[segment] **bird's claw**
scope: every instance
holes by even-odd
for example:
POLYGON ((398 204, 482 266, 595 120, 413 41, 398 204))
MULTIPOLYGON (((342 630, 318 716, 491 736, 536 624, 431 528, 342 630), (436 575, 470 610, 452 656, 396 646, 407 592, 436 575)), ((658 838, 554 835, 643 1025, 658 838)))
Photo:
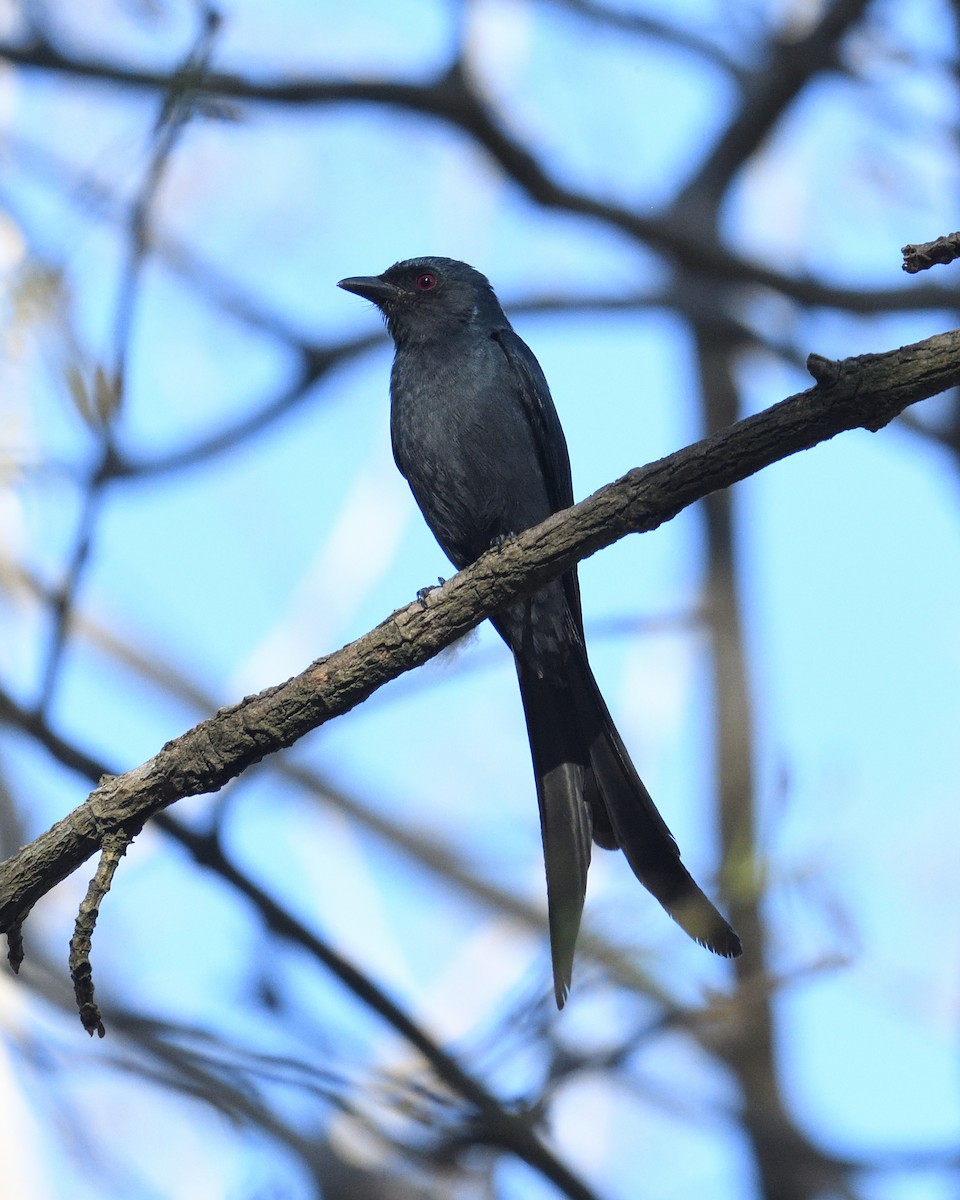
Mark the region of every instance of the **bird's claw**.
POLYGON ((422 607, 426 607, 428 598, 431 593, 444 585, 446 579, 438 576, 438 583, 435 585, 431 585, 418 589, 416 596, 422 607))

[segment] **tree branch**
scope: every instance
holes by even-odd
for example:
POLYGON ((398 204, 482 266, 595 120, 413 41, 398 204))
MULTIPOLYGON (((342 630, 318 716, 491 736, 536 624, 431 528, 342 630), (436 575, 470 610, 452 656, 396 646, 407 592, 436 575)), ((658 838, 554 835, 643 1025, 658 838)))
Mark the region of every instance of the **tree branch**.
POLYGON ((960 384, 960 331, 952 331, 897 350, 834 362, 812 354, 807 363, 818 384, 606 486, 585 500, 489 552, 427 597, 395 612, 373 630, 339 650, 314 662, 302 674, 224 709, 167 744, 151 760, 119 777, 105 777, 84 803, 0 866, 0 933, 16 926, 43 895, 102 847, 105 836, 115 831, 136 832, 146 819, 185 796, 217 791, 247 768, 365 700, 384 683, 424 663, 486 618, 629 533, 651 531, 709 493, 736 483, 777 461, 852 428, 880 429, 908 405, 960 384))
MULTIPOLYGON (((295 107, 353 103, 368 103, 411 112, 449 124, 483 147, 500 168, 537 204, 607 223, 698 276, 769 288, 802 304, 834 307, 855 312, 912 311, 949 308, 953 293, 933 285, 909 288, 856 289, 830 285, 806 276, 796 277, 746 258, 724 246, 712 232, 712 223, 684 217, 676 205, 670 217, 638 211, 568 187, 555 178, 531 150, 514 136, 472 81, 465 64, 459 59, 424 84, 387 79, 340 80, 317 77, 260 79, 219 71, 194 72, 142 69, 100 58, 63 53, 49 41, 15 42, 0 40, 0 59, 19 66, 132 89, 164 92, 189 90, 197 96, 245 103, 295 107)), ((744 154, 758 135, 751 119, 745 132, 736 134, 744 154)), ((851 0, 833 7, 845 10, 851 0)), ((823 22, 832 28, 832 17, 823 22)))
POLYGON ((909 274, 914 274, 928 269, 934 265, 950 263, 960 256, 960 232, 955 232, 925 243, 904 245, 901 251, 903 258, 902 269, 909 274))

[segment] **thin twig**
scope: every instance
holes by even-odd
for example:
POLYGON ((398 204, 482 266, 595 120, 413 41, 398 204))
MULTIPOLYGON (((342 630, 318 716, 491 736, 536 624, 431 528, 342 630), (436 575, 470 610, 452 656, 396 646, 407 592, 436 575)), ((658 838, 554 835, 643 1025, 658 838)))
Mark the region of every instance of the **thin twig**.
POLYGON ((105 835, 97 870, 80 905, 73 935, 70 942, 69 966, 81 1022, 91 1038, 96 1032, 101 1038, 106 1034, 100 1010, 94 999, 94 988, 90 958, 92 935, 98 918, 100 905, 112 883, 115 872, 132 839, 132 834, 118 830, 105 835))
POLYGON ((18 973, 24 958, 24 950, 22 930, 22 922, 17 922, 12 924, 6 932, 7 943, 8 947, 7 954, 8 961, 14 973, 18 973))
POLYGON ((902 269, 907 273, 914 274, 928 269, 934 265, 950 263, 960 256, 960 232, 955 232, 925 243, 904 245, 901 249, 903 257, 902 269))

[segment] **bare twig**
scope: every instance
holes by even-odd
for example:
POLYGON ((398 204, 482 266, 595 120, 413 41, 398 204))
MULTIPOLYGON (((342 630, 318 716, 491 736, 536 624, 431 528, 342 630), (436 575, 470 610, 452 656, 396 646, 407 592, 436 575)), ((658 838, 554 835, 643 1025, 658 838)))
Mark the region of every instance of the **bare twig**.
POLYGON ((748 161, 810 80, 823 69, 838 66, 837 45, 850 28, 861 18, 870 0, 835 0, 821 6, 819 19, 802 39, 773 39, 769 44, 769 52, 761 66, 743 80, 743 100, 727 128, 715 143, 709 156, 677 198, 676 209, 692 222, 706 218, 707 227, 713 229, 721 200, 734 175, 748 161))
POLYGON ((925 243, 904 245, 901 250, 903 257, 902 269, 909 274, 914 274, 928 269, 934 265, 950 263, 960 256, 960 232, 955 232, 925 243))
POLYGON ((211 10, 205 11, 196 41, 162 97, 148 167, 130 211, 130 238, 127 260, 117 293, 112 373, 97 368, 94 411, 98 418, 96 427, 101 441, 98 461, 87 481, 82 510, 70 558, 59 593, 38 702, 39 711, 45 711, 52 700, 65 647, 65 627, 91 555, 102 497, 117 464, 112 429, 114 420, 123 402, 127 360, 143 266, 149 246, 149 227, 151 211, 171 157, 191 115, 198 87, 208 64, 220 18, 211 10))
POLYGON ((81 1021, 85 1030, 92 1036, 96 1032, 101 1038, 106 1036, 100 1010, 94 999, 94 989, 90 959, 92 936, 98 918, 100 905, 111 885, 115 872, 132 839, 132 835, 122 830, 109 833, 104 838, 102 851, 96 872, 80 905, 74 933, 70 943, 69 966, 81 1021))
POLYGON ((24 952, 22 930, 22 922, 14 921, 6 931, 6 935, 8 946, 7 956, 9 964, 14 973, 18 973, 24 958, 24 952))

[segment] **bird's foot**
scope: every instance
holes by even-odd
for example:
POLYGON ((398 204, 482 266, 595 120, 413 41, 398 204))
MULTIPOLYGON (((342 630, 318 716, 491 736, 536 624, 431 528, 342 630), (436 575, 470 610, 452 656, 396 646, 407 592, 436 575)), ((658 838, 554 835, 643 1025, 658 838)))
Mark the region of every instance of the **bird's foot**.
POLYGON ((438 583, 435 585, 431 585, 418 589, 416 596, 422 607, 426 607, 428 598, 431 593, 444 585, 446 579, 438 576, 438 583))

